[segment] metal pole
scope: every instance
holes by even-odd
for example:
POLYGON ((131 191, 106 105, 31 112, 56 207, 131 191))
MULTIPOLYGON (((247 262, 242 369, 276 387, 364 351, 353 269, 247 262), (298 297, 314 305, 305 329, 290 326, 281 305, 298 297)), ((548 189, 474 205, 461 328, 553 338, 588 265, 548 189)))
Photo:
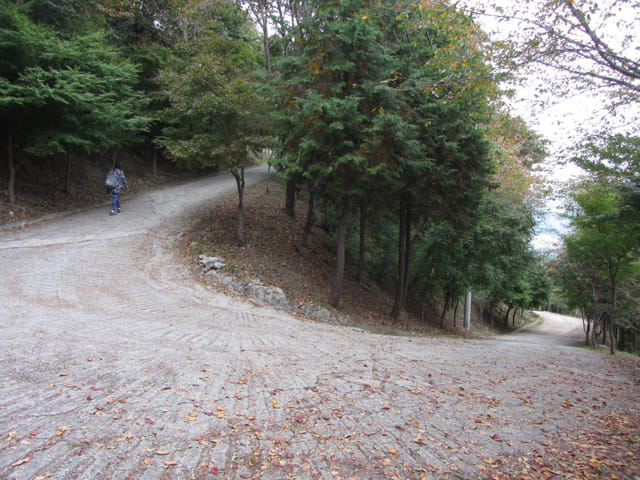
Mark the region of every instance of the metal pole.
POLYGON ((466 294, 465 303, 465 315, 464 317, 466 331, 471 329, 471 311, 472 293, 470 289, 468 289, 466 294))

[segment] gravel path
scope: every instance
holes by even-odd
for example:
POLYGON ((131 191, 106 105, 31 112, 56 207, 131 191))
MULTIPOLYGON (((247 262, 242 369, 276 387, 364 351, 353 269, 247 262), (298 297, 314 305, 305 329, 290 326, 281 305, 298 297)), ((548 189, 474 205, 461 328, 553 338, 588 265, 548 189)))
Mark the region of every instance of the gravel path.
MULTIPOLYGON (((171 247, 198 209, 236 190, 232 176, 221 176, 123 199, 123 213, 109 218, 106 207, 69 215, 15 231, 0 232, 0 479, 98 479, 283 478, 314 479, 361 478, 482 478, 511 458, 525 454, 552 436, 589 424, 584 404, 608 412, 638 412, 638 362, 610 357, 587 350, 519 337, 473 340, 384 336, 303 319, 203 287, 171 256, 171 247)), ((264 167, 248 171, 248 182, 255 182, 269 175, 264 167)))

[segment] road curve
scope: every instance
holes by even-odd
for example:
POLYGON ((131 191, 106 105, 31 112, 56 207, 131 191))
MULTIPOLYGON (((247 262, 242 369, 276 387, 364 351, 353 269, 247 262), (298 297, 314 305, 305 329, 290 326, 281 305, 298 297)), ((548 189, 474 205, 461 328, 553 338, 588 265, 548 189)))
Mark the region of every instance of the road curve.
MULTIPOLYGON (((124 200, 124 213, 110 218, 104 206, 0 234, 0 479, 192 479, 208 478, 319 479, 356 478, 482 478, 488 468, 500 469, 500 462, 526 454, 550 435, 591 427, 578 398, 607 399, 597 406, 604 412, 638 411, 637 364, 567 346, 503 341, 384 336, 303 319, 201 286, 172 255, 172 245, 201 209, 236 190, 230 175, 165 188, 124 200)), ((247 171, 249 183, 267 177, 266 168, 247 171)))
POLYGON ((585 342, 585 336, 582 319, 550 312, 538 311, 534 313, 540 317, 538 321, 516 332, 502 337, 502 340, 525 343, 533 343, 546 345, 582 346, 585 342))

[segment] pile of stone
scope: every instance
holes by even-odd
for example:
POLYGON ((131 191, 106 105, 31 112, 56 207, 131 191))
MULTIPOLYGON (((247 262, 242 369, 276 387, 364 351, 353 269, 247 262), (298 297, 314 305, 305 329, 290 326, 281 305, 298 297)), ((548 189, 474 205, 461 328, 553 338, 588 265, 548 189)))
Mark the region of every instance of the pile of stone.
POLYGON ((290 311, 297 313, 326 322, 333 323, 350 324, 350 318, 337 315, 333 315, 327 309, 310 304, 291 305, 281 288, 273 286, 264 286, 260 280, 253 280, 246 282, 241 281, 222 271, 226 268, 226 263, 222 258, 203 255, 199 255, 199 263, 202 267, 205 276, 221 286, 240 294, 245 295, 254 301, 261 304, 267 304, 279 309, 290 311))

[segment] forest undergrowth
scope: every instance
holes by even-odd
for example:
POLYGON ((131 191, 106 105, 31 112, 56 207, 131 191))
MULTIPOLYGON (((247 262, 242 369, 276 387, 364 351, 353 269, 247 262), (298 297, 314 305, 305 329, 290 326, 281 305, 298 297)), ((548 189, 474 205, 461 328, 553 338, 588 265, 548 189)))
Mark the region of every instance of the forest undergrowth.
MULTIPOLYGON (((284 213, 285 185, 280 179, 275 178, 246 189, 244 198, 245 226, 245 246, 239 247, 236 242, 237 196, 231 195, 211 209, 182 239, 181 249, 185 259, 195 265, 199 254, 222 257, 227 264, 225 274, 245 281, 259 279, 263 284, 281 287, 292 305, 314 304, 331 310, 328 300, 335 259, 335 243, 330 235, 317 226, 313 228, 306 248, 301 245, 301 235, 306 213, 307 204, 303 193, 296 203, 296 218, 292 219, 284 213)), ((370 279, 355 281, 355 269, 348 266, 338 313, 348 316, 354 325, 379 333, 472 336, 492 335, 497 332, 485 323, 477 321, 477 311, 469 333, 463 329, 463 304, 459 305, 454 328, 453 309, 449 311, 444 328, 440 328, 440 306, 430 306, 416 315, 404 314, 400 323, 394 323, 389 315, 393 304, 392 288, 370 279)))

